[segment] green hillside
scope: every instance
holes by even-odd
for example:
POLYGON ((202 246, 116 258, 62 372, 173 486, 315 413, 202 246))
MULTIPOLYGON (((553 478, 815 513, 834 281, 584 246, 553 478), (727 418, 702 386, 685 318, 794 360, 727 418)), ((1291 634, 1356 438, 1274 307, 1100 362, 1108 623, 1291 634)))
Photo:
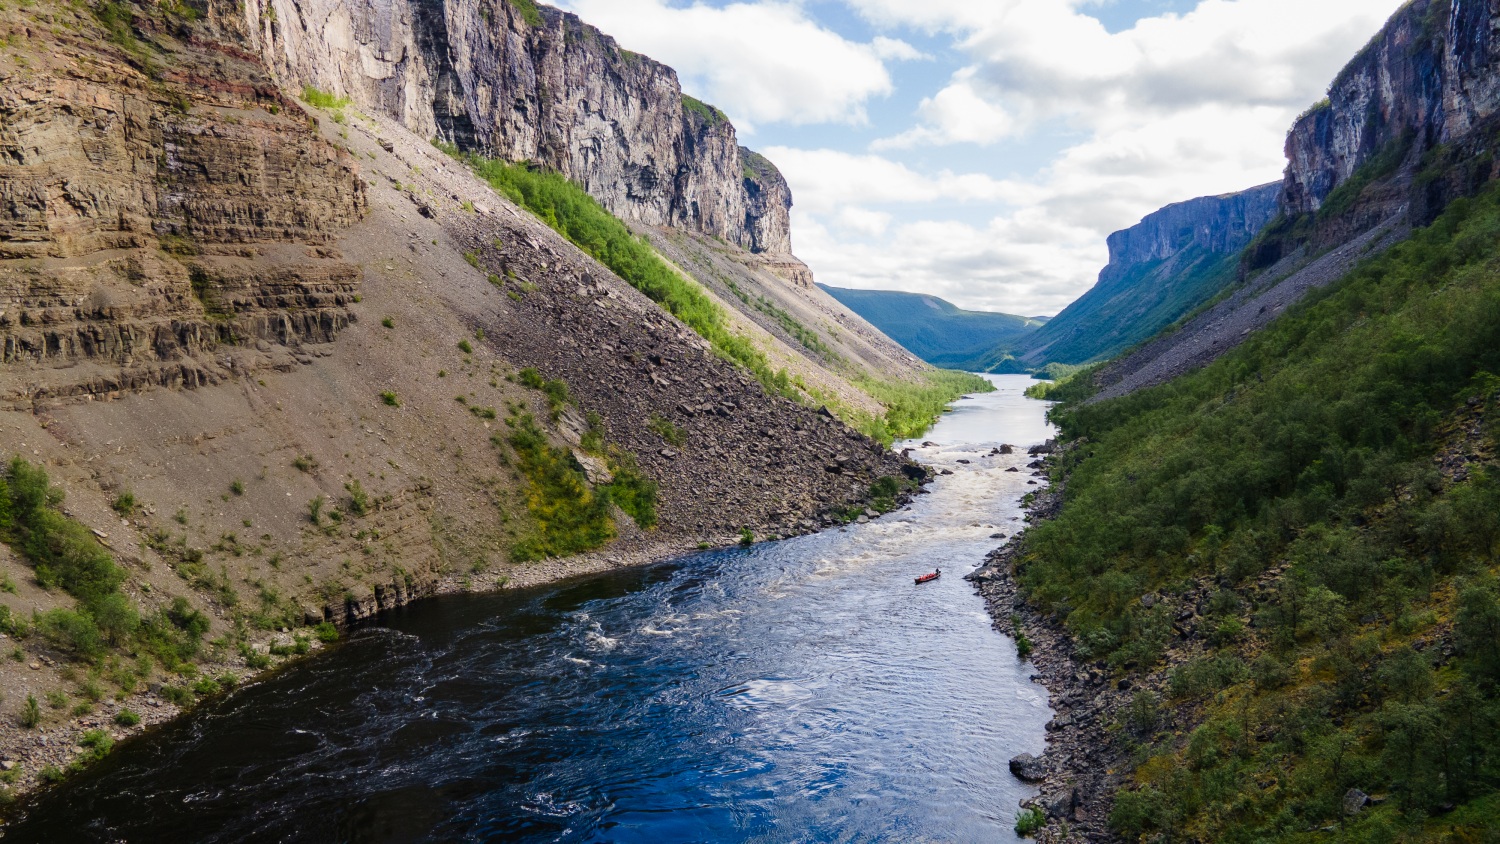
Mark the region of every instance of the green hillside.
POLYGON ((1023 317, 1000 313, 963 310, 945 300, 927 295, 902 292, 846 289, 818 285, 826 292, 891 338, 927 362, 943 368, 973 370, 999 346, 1008 347, 1046 323, 1047 317, 1023 317))
POLYGON ((1081 364, 1106 359, 1151 337, 1222 292, 1237 280, 1238 255, 1217 253, 1192 246, 1172 258, 1135 265, 1114 280, 1095 286, 1043 327, 1020 340, 1013 348, 1006 350, 1026 368, 1035 368, 1045 363, 1081 364))
POLYGON ((1033 603, 1063 620, 1086 661, 1103 661, 1118 680, 1132 679, 1136 697, 1112 732, 1133 773, 1114 807, 1110 825, 1130 841, 1493 841, 1500 804, 1500 402, 1500 186, 1455 203, 1434 223, 1301 304, 1210 366, 1159 387, 1097 404, 1082 404, 1088 378, 1078 378, 1050 396, 1071 398, 1053 412, 1065 440, 1074 443, 1055 470, 1067 485, 1060 515, 1027 531, 1017 564, 1018 580, 1033 603), (1375 798, 1367 808, 1344 809, 1351 788, 1375 798))

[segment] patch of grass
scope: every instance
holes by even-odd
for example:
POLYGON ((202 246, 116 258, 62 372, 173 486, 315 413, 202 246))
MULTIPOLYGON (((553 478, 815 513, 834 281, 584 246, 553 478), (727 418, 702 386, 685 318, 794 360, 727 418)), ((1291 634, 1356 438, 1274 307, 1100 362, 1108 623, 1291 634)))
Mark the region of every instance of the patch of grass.
POLYGON ((26 729, 33 729, 41 723, 41 712, 39 704, 34 694, 28 694, 18 717, 19 724, 26 729))
POLYGON ((680 447, 686 442, 686 435, 684 431, 674 425, 662 415, 653 413, 648 419, 647 426, 649 430, 661 437, 663 441, 671 445, 680 447))
POLYGON ((336 626, 330 622, 324 621, 314 627, 314 636, 321 642, 326 644, 334 642, 339 639, 339 632, 336 626))
POLYGON ((457 344, 457 348, 465 354, 473 354, 473 347, 467 339, 462 339, 457 344))
POLYGON ((301 98, 304 102, 316 108, 328 110, 342 109, 350 105, 352 101, 348 98, 336 96, 309 85, 303 87, 301 98))
POLYGON ((236 497, 245 495, 245 485, 243 481, 239 479, 234 479, 230 485, 230 492, 236 497))
POLYGON ((115 716, 113 720, 118 726, 126 728, 137 726, 141 723, 141 719, 140 715, 129 709, 121 709, 115 716))
POLYGON ((129 516, 133 514, 139 506, 133 493, 127 490, 120 493, 111 503, 111 507, 122 516, 129 516))
POLYGON ((547 399, 549 409, 555 419, 565 406, 572 402, 566 382, 560 379, 546 379, 534 368, 528 367, 518 372, 518 379, 523 386, 543 392, 547 399))
POLYGON ((739 544, 744 547, 748 547, 753 545, 755 541, 754 535, 749 527, 743 527, 740 533, 739 544))
POLYGON ((1046 824, 1046 815, 1040 808, 1030 807, 1021 811, 1018 815, 1014 827, 1015 834, 1025 837, 1030 837, 1043 828, 1046 824))
POLYGON ((543 25, 544 19, 534 0, 507 0, 528 26, 535 27, 543 25))
POLYGON ((131 638, 139 624, 138 616, 130 600, 119 590, 126 576, 89 530, 57 509, 64 498, 62 491, 52 485, 44 470, 16 457, 0 477, 0 537, 33 565, 37 582, 45 588, 61 587, 78 601, 78 611, 58 610, 44 615, 44 630, 59 633, 61 639, 82 647, 81 655, 96 656, 100 653, 94 643, 120 644, 131 638))
POLYGON ((681 99, 683 108, 685 112, 696 115, 706 123, 711 126, 719 125, 728 122, 728 117, 720 110, 715 107, 683 93, 681 99))
POLYGON ((609 511, 610 496, 597 494, 588 482, 585 472, 569 450, 552 445, 529 413, 507 420, 512 430, 506 441, 515 453, 517 466, 527 481, 526 504, 538 527, 537 535, 525 539, 513 549, 513 557, 520 561, 552 556, 564 556, 596 548, 614 538, 617 531, 609 511))
POLYGON ((387 316, 382 319, 381 324, 384 328, 390 329, 394 329, 395 325, 394 320, 392 317, 387 316))
POLYGON ((382 403, 390 407, 400 407, 401 403, 397 394, 393 391, 383 391, 380 395, 382 403))
POLYGON ((292 465, 297 469, 305 473, 310 473, 318 466, 317 462, 309 455, 299 455, 292 461, 292 465))
POLYGON ((362 517, 373 511, 373 504, 368 494, 363 488, 359 480, 355 479, 345 484, 344 488, 349 494, 349 499, 346 503, 346 509, 354 516, 362 517))

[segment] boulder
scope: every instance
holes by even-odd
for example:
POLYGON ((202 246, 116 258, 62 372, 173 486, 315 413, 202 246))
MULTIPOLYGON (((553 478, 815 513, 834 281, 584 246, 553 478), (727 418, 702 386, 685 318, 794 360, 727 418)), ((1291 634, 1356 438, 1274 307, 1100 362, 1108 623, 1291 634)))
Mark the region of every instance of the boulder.
POLYGON ((1042 759, 1028 753, 1022 753, 1010 760, 1009 769, 1013 775, 1024 782, 1035 783, 1043 781, 1046 776, 1046 766, 1042 759))
POLYGON ((1369 795, 1356 788, 1351 788, 1345 795, 1342 801, 1343 812, 1347 816, 1354 816, 1360 813, 1370 800, 1369 795))

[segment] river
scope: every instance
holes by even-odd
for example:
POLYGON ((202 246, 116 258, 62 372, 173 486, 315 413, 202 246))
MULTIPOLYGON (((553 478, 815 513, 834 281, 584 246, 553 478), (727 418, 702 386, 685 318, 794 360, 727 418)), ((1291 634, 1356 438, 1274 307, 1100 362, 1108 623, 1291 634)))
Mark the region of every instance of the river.
POLYGON ((1012 755, 1043 750, 1047 700, 1009 638, 997 633, 965 575, 1021 524, 1019 498, 1033 488, 1024 447, 1049 437, 1042 403, 1023 398, 1025 376, 991 376, 999 392, 964 399, 938 423, 914 457, 954 474, 940 476, 909 508, 865 524, 752 547, 705 552, 658 565, 521 590, 430 599, 391 614, 345 643, 120 746, 106 759, 41 796, 5 834, 7 842, 471 841, 669 842, 983 842, 1012 840, 1018 801, 1034 792, 1006 770, 1012 755), (912 578, 937 566, 944 577, 918 587, 912 578), (1002 441, 1020 446, 1012 456, 987 456, 1002 441))

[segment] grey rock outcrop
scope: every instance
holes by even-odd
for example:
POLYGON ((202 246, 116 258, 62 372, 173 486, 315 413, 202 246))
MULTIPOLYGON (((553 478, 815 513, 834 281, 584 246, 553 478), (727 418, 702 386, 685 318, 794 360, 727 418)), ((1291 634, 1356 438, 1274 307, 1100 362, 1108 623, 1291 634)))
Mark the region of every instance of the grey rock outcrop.
POLYGON ((1448 2, 1444 0, 1416 0, 1399 10, 1381 31, 1338 75, 1329 89, 1329 97, 1300 118, 1287 136, 1283 208, 1289 215, 1316 212, 1332 192, 1364 164, 1402 141, 1416 153, 1468 136, 1500 110, 1500 11, 1493 2, 1448 2))
POLYGON ((717 237, 772 260, 768 264, 794 282, 808 271, 791 254, 789 226, 790 190, 772 162, 738 145, 735 129, 721 111, 683 95, 675 70, 620 47, 613 39, 573 15, 545 6, 524 10, 505 0, 249 0, 222 16, 239 27, 283 86, 310 85, 350 98, 359 107, 389 114, 415 133, 512 161, 533 161, 576 181, 615 215, 637 224, 684 228, 717 237))
POLYGON ((1104 288, 1124 277, 1134 266, 1169 259, 1191 249, 1220 254, 1238 252, 1277 214, 1281 184, 1271 183, 1233 194, 1201 197, 1166 206, 1146 216, 1136 225, 1110 235, 1108 239, 1109 262, 1100 274, 1099 285, 1104 288))

